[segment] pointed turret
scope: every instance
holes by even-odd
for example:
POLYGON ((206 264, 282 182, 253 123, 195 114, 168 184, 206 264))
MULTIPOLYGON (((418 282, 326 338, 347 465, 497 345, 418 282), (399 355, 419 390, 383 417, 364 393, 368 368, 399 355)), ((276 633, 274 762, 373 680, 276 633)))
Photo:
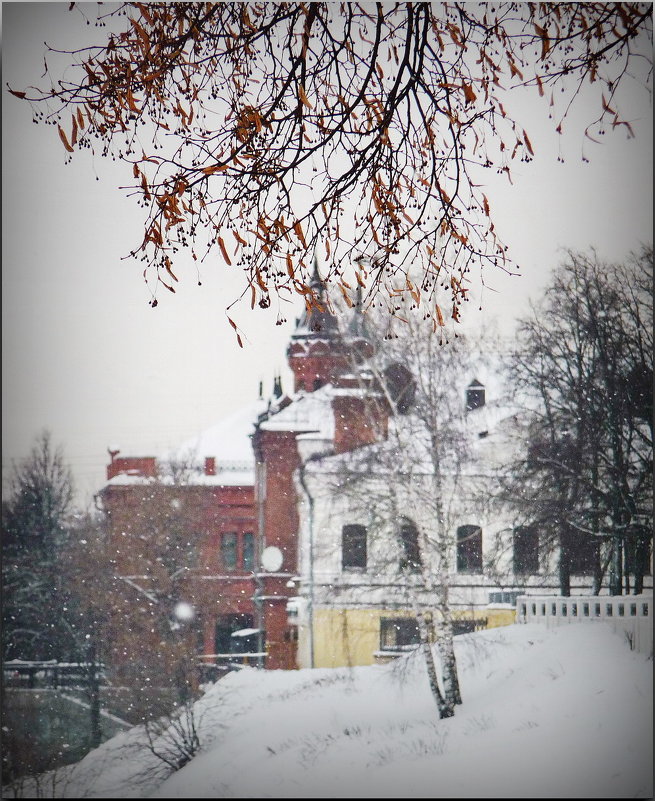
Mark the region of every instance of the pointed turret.
POLYGON ((330 309, 325 283, 320 276, 316 258, 310 286, 313 291, 314 303, 310 309, 306 309, 298 320, 287 352, 290 366, 295 375, 294 390, 313 391, 328 383, 334 383, 338 376, 352 371, 354 362, 360 363, 372 355, 373 350, 361 310, 361 293, 359 293, 357 306, 343 333, 340 331, 339 320, 330 309))
POLYGON ((280 374, 274 378, 273 397, 277 399, 282 397, 283 393, 282 384, 282 380, 280 374))
POLYGON ((339 331, 337 318, 329 309, 329 304, 325 284, 320 277, 317 260, 315 257, 312 277, 309 285, 314 294, 315 302, 311 309, 306 309, 298 320, 295 333, 291 338, 314 336, 323 338, 338 335, 339 331))

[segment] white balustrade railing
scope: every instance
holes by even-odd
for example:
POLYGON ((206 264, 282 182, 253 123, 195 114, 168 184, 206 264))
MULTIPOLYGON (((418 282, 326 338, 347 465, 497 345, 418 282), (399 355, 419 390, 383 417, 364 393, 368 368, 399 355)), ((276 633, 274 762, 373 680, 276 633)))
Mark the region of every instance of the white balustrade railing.
POLYGON ((520 624, 527 623, 539 623, 550 627, 585 622, 599 621, 611 624, 617 633, 623 632, 632 649, 652 656, 653 650, 652 593, 628 596, 519 596, 516 601, 516 622, 520 624))

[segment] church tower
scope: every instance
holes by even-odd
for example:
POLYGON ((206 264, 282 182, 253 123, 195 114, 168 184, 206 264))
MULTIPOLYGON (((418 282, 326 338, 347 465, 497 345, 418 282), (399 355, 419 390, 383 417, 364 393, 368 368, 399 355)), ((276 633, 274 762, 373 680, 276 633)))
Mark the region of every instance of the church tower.
POLYGON ((289 364, 294 374, 294 391, 302 390, 312 392, 328 383, 335 383, 340 375, 352 372, 354 360, 359 363, 373 354, 373 347, 367 338, 363 318, 358 306, 344 333, 340 331, 338 319, 330 310, 325 284, 320 277, 316 259, 310 286, 314 293, 316 306, 304 311, 298 320, 287 351, 289 364))

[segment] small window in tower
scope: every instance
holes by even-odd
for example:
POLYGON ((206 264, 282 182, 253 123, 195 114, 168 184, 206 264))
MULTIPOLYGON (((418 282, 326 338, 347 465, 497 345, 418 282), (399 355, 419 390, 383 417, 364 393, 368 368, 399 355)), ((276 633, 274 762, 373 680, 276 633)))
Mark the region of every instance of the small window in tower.
POLYGON ((466 390, 466 411, 471 411, 483 407, 485 404, 485 388, 477 380, 473 380, 466 390))
POLYGON ((320 389, 323 384, 322 380, 319 378, 315 378, 313 382, 313 390, 315 391, 319 389, 320 389))
POLYGON ((224 569, 229 570, 234 570, 237 566, 237 534, 231 532, 229 533, 223 533, 221 540, 221 556, 224 569))
POLYGON ((343 526, 342 531, 342 567, 345 569, 365 569, 367 565, 367 532, 365 526, 357 524, 348 524, 343 526))

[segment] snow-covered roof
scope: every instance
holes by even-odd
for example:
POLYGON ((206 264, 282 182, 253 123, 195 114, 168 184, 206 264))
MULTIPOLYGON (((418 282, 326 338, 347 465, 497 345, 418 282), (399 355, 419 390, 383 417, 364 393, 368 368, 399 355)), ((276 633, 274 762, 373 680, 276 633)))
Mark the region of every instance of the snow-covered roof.
MULTIPOLYGON (((309 473, 333 473, 345 469, 351 472, 382 476, 392 471, 400 475, 431 475, 434 469, 430 433, 424 421, 418 415, 411 413, 389 418, 389 433, 386 439, 339 454, 325 454, 309 462, 306 467, 309 473)), ((515 459, 524 442, 519 435, 524 424, 504 404, 492 404, 464 415, 461 424, 459 446, 456 436, 451 447, 445 449, 440 455, 441 469, 446 473, 485 474, 497 467, 515 459)))
POLYGON ((261 398, 239 408, 216 424, 186 441, 178 447, 162 453, 157 459, 160 474, 156 478, 145 476, 139 469, 127 469, 109 480, 106 486, 121 486, 157 484, 204 486, 249 486, 254 484, 255 462, 251 439, 258 418, 267 409, 267 402, 261 398), (207 474, 204 463, 207 458, 214 458, 213 473, 207 474), (170 469, 171 463, 180 466, 177 478, 170 469))
POLYGON ((251 466, 241 462, 231 467, 227 466, 217 467, 214 475, 207 475, 202 471, 202 467, 198 466, 191 470, 185 478, 177 481, 170 475, 161 475, 156 478, 145 476, 141 474, 120 473, 107 481, 104 486, 136 486, 159 485, 198 486, 233 486, 246 487, 254 484, 254 462, 251 466))
POLYGON ((328 383, 319 389, 309 393, 301 391, 293 396, 290 403, 271 415, 260 424, 261 429, 267 431, 290 431, 298 433, 315 432, 322 438, 329 439, 334 438, 334 419, 331 402, 336 390, 328 383))
POLYGON ((256 420, 266 409, 266 401, 259 399, 241 407, 213 426, 186 441, 177 449, 169 453, 164 457, 183 459, 190 457, 201 461, 208 457, 215 457, 217 470, 220 464, 241 463, 254 466, 254 457, 250 437, 254 431, 256 420))

